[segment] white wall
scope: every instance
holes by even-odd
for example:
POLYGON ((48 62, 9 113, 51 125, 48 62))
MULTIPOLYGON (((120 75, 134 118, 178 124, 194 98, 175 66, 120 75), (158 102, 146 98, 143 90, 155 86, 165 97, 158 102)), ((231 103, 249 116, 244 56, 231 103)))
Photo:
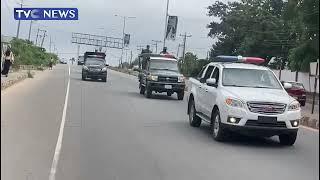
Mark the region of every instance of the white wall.
MULTIPOLYGON (((309 73, 299 72, 298 75, 298 82, 303 83, 304 87, 305 87, 306 91, 311 92, 315 91, 314 90, 314 84, 315 80, 314 77, 310 77, 310 86, 309 83, 309 73)), ((289 70, 282 70, 281 73, 281 79, 279 80, 288 81, 295 81, 295 73, 297 72, 292 72, 289 70)), ((273 71, 279 78, 279 70, 273 70, 273 71)), ((319 78, 317 84, 317 88, 316 92, 320 93, 319 92, 319 78)))

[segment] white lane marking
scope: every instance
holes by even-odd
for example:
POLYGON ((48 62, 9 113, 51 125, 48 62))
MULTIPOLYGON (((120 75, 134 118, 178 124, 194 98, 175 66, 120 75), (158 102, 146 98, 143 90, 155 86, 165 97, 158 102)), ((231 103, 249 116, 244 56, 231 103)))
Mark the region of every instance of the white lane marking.
POLYGON ((312 128, 305 126, 300 125, 300 127, 301 127, 308 130, 316 132, 320 132, 318 131, 320 130, 312 128))
POLYGON ((55 176, 58 163, 60 153, 61 149, 62 142, 64 130, 65 122, 66 118, 66 114, 68 102, 69 93, 70 81, 70 65, 68 65, 69 71, 68 77, 68 81, 66 93, 64 105, 62 117, 61 122, 58 139, 56 145, 53 159, 49 176, 49 180, 55 180, 55 176))

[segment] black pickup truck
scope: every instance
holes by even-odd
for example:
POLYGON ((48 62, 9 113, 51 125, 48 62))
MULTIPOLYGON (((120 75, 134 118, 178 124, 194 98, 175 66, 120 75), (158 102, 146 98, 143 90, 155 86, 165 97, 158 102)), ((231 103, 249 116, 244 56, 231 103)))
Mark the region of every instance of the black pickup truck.
POLYGON ((152 92, 162 93, 166 92, 169 97, 174 93, 177 93, 178 99, 182 101, 184 97, 185 81, 184 76, 179 72, 178 63, 176 59, 172 56, 146 53, 139 55, 139 76, 138 74, 139 82, 140 94, 144 94, 148 98, 152 97, 152 92))

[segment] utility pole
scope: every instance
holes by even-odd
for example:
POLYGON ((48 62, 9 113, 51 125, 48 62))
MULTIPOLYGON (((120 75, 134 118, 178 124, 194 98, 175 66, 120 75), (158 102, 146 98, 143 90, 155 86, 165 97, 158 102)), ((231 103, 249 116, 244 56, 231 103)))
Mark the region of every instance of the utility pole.
POLYGON ((186 31, 184 35, 180 35, 182 34, 179 35, 183 37, 183 63, 185 59, 185 54, 186 44, 186 40, 187 38, 193 36, 191 35, 187 35, 186 31))
POLYGON ((155 52, 157 55, 157 46, 158 48, 157 44, 163 42, 158 40, 157 40, 153 40, 151 41, 156 43, 154 44, 155 46, 155 52))
POLYGON ((50 39, 49 50, 50 54, 51 52, 51 48, 52 40, 50 35, 50 39))
POLYGON ((164 33, 163 48, 165 47, 166 39, 167 24, 168 22, 168 12, 169 4, 169 0, 167 0, 166 12, 165 17, 165 22, 164 33))
MULTIPOLYGON (((17 32, 16 37, 18 40, 19 36, 20 28, 21 20, 19 20, 18 23, 17 32)), ((21 0, 21 2, 17 4, 20 4, 20 8, 24 7, 23 6, 23 0, 21 0)))
POLYGON ((31 20, 30 23, 28 37, 28 41, 30 41, 31 33, 32 26, 33 20, 31 20))
POLYGON ((46 30, 44 30, 44 33, 41 44, 41 49, 43 47, 44 39, 46 36, 46 30))
POLYGON ((133 54, 132 55, 132 51, 131 49, 130 56, 130 64, 129 62, 130 66, 131 66, 133 54))
POLYGON ((179 60, 179 51, 181 46, 182 48, 182 46, 179 42, 177 50, 177 55, 176 56, 179 60))
POLYGON ((36 37, 36 41, 35 45, 37 46, 38 38, 40 29, 38 28, 36 37))

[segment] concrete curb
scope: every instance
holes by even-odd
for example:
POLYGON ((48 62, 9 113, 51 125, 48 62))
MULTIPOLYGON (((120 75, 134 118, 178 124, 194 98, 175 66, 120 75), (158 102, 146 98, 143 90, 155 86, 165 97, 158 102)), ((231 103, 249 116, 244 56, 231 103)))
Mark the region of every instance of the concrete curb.
MULTIPOLYGON (((24 80, 28 78, 28 73, 27 71, 25 72, 20 72, 23 73, 19 75, 13 79, 7 80, 1 82, 1 90, 3 90, 15 84, 24 80)), ((35 76, 36 73, 33 71, 31 71, 32 76, 35 76)), ((9 75, 10 77, 10 74, 9 75)))
POLYGON ((14 84, 15 84, 27 78, 28 78, 28 74, 26 73, 18 76, 14 79, 9 80, 1 82, 1 90, 3 90, 13 85, 14 84))
MULTIPOLYGON (((319 130, 319 121, 315 119, 310 119, 310 117, 302 117, 301 121, 300 119, 300 124, 304 126, 319 130)), ((111 68, 110 69, 120 72, 135 76, 138 76, 138 73, 134 71, 130 70, 129 70, 114 68, 113 67, 111 68)), ((187 87, 186 88, 187 90, 187 87)))

